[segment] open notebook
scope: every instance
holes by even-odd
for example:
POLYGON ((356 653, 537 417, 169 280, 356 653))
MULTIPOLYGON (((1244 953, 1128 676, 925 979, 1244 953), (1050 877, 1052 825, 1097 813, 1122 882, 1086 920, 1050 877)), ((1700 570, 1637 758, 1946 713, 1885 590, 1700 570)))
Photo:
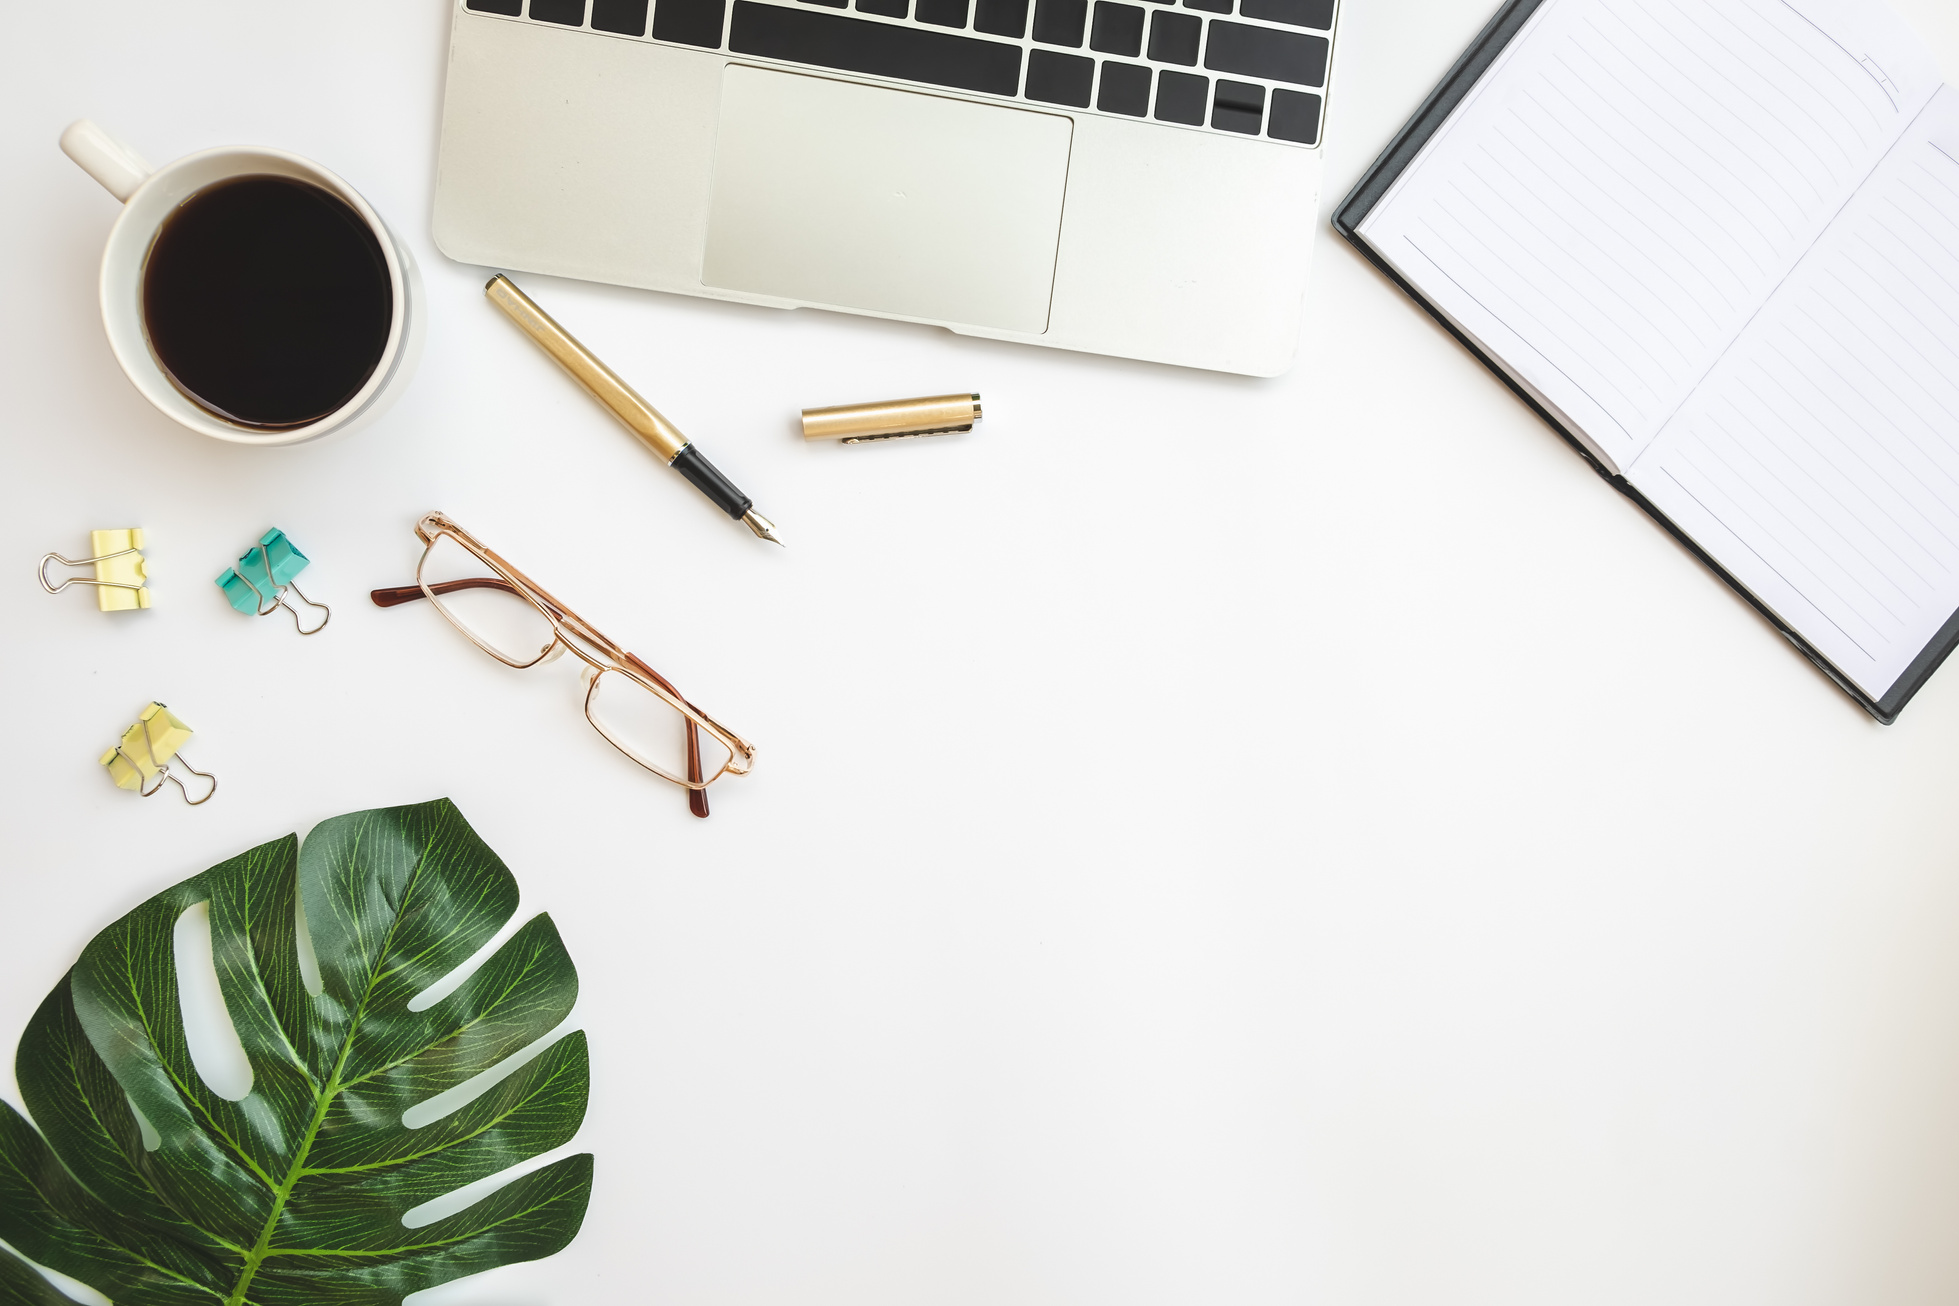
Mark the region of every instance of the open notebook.
POLYGON ((1335 224, 1500 372, 1619 486, 1696 550, 1880 720, 1891 721, 1959 638, 1959 90, 1943 87, 1931 53, 1897 16, 1874 0, 1518 0, 1508 6, 1341 210, 1335 224))

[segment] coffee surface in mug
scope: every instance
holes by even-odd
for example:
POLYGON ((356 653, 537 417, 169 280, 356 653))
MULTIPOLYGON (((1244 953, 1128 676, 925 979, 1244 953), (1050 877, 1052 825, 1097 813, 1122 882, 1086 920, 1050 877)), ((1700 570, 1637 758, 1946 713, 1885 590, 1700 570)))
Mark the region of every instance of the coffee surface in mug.
POLYGON ((319 186, 285 176, 257 175, 227 179, 191 195, 162 225, 147 256, 141 285, 145 328, 155 357, 179 388, 201 405, 234 423, 271 430, 301 427, 339 410, 367 383, 384 353, 392 323, 391 283, 383 252, 371 228, 349 204, 319 186))

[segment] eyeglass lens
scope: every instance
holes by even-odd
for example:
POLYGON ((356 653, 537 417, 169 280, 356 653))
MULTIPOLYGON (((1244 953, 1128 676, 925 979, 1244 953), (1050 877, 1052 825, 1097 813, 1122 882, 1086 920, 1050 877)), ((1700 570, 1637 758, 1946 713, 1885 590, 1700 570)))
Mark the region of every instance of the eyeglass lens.
MULTIPOLYGON (((677 709, 633 679, 617 671, 605 671, 591 683, 587 699, 587 718, 608 740, 639 763, 675 779, 688 776, 688 719, 677 709)), ((707 781, 721 772, 733 758, 728 748, 710 733, 699 730, 700 778, 707 781)))
POLYGON ((438 590, 433 600, 444 616, 487 651, 505 662, 519 666, 531 665, 543 657, 557 637, 550 621, 531 603, 511 590, 492 587, 442 588, 454 582, 480 577, 488 571, 486 564, 447 535, 439 536, 427 552, 418 577, 423 583, 438 590))

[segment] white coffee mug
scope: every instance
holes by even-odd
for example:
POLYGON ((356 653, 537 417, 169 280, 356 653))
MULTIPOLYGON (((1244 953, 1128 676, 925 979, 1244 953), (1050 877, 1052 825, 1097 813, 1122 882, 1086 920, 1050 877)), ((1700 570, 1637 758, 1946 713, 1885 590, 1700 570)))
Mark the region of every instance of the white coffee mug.
POLYGON ((111 348, 126 375, 155 407, 191 430, 234 444, 272 447, 293 445, 356 429, 378 417, 407 386, 419 358, 425 334, 422 285, 413 257, 361 195, 334 173, 300 156, 264 147, 223 147, 192 153, 153 171, 131 148, 86 119, 68 126, 60 140, 62 150, 126 206, 110 233, 101 265, 99 291, 103 319, 111 348), (151 349, 143 321, 142 290, 145 263, 159 229, 186 199, 217 182, 249 174, 291 177, 321 187, 347 203, 371 229, 384 256, 390 280, 392 317, 385 348, 367 383, 339 409, 303 427, 271 431, 229 422, 187 397, 166 374, 151 349))

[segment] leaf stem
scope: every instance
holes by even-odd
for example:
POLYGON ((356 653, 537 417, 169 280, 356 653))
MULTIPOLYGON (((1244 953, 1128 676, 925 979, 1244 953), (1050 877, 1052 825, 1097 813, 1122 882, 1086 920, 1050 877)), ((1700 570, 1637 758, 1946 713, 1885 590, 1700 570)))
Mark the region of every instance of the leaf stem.
MULTIPOLYGON (((355 1039, 384 972, 368 968, 368 982, 347 1023, 347 1034, 341 1040, 341 1054, 333 1063, 333 1071, 319 1094, 319 1104, 313 1108, 313 1119, 286 1169, 286 1176, 272 1192, 272 1209, 265 1213, 263 1230, 259 1230, 259 1239, 245 1255, 245 1265, 239 1271, 239 1280, 225 1300, 225 1306, 245 1306, 245 1293, 272 1249, 272 1236, 292 1191, 308 1173, 306 1161, 334 1099, 346 1085, 340 1081, 355 1047, 355 1039)), ((402 927, 402 916, 421 884, 421 872, 429 860, 429 848, 434 848, 432 835, 430 843, 424 844, 404 887, 401 900, 375 955, 379 962, 394 945, 394 932, 402 927)))
MULTIPOLYGON (((240 1276, 225 1306, 247 1306, 246 1292, 269 1252, 278 1220, 297 1183, 308 1173, 305 1165, 331 1103, 345 1085, 342 1076, 381 974, 370 968, 366 989, 351 1013, 338 1058, 326 1085, 321 1089, 314 1115, 283 1180, 274 1188, 274 1200, 258 1240, 245 1257, 240 1276)), ((386 956, 404 912, 413 898, 431 846, 425 844, 396 907, 396 915, 389 924, 376 955, 378 959, 386 956)))
POLYGON ((353 1045, 351 1029, 330 1079, 321 1094, 312 1119, 284 1179, 274 1190, 274 1199, 261 1232, 253 1248, 246 1254, 239 1278, 224 1306, 245 1306, 247 1291, 259 1268, 268 1255, 279 1218, 297 1183, 307 1173, 305 1163, 333 1099, 341 1089, 340 1076, 353 1045))

